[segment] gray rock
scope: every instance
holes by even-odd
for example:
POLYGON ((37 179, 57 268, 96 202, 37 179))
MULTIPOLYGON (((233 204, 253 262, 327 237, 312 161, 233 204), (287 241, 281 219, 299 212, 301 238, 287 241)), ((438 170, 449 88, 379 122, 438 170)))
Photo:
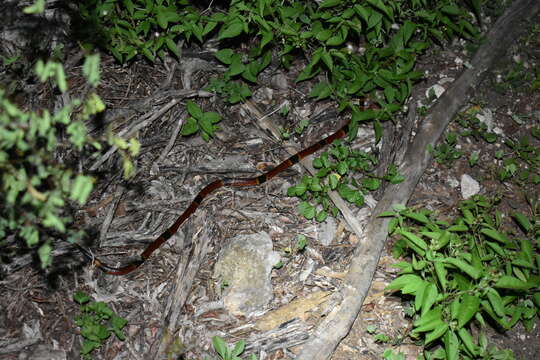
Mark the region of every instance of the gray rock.
POLYGON ((248 317, 264 310, 272 298, 271 273, 272 267, 280 261, 279 253, 272 251, 273 244, 270 237, 265 231, 250 235, 241 235, 233 239, 222 251, 214 269, 214 275, 225 287, 223 293, 223 300, 225 307, 233 315, 248 317))

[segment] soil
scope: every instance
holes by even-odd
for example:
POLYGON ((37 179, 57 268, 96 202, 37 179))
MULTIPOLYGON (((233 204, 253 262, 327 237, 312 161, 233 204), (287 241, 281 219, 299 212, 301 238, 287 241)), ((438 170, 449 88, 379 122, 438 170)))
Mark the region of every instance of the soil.
MULTIPOLYGON (((228 106, 215 97, 193 99, 207 111, 217 111, 224 117, 215 138, 207 144, 198 137, 178 138, 163 160, 157 161, 172 135, 178 120, 186 117, 183 106, 175 107, 139 132, 142 151, 137 161, 138 175, 128 182, 122 180, 119 160, 114 157, 103 165, 91 202, 76 213, 79 226, 96 230, 107 229, 98 241, 89 244, 100 256, 117 255, 111 259, 120 259, 137 254, 182 212, 194 195, 208 182, 232 172, 249 178, 289 157, 270 136, 256 126, 253 116, 241 105, 228 106), (113 217, 108 227, 101 228, 107 216, 113 217)), ((84 291, 97 301, 105 301, 119 315, 129 320, 125 342, 112 338, 92 354, 93 359, 146 359, 168 317, 176 265, 188 240, 176 236, 137 271, 125 277, 112 277, 88 266, 75 250, 68 254, 72 267, 44 272, 33 266, 26 266, 4 277, 0 283, 0 343, 15 350, 10 353, 0 353, 0 359, 74 359, 80 357, 81 339, 79 328, 73 323, 80 310, 72 298, 76 290, 84 291)), ((315 224, 300 217, 296 210, 298 200, 284 196, 285 190, 301 178, 304 169, 297 166, 264 185, 243 190, 221 190, 206 201, 187 231, 197 240, 198 227, 214 228, 208 254, 202 262, 177 319, 176 334, 183 344, 176 349, 168 348, 171 358, 192 359, 215 358, 210 342, 212 336, 221 335, 230 343, 243 339, 257 339, 257 331, 250 326, 257 320, 232 316, 219 303, 219 287, 212 277, 213 265, 224 241, 242 233, 265 231, 271 235, 276 250, 292 248, 297 234, 306 234, 309 240, 307 251, 288 253, 284 267, 273 271, 274 298, 269 307, 275 308, 318 290, 331 291, 340 286, 340 276, 329 276, 314 270, 305 279, 299 275, 315 263, 314 268, 325 268, 335 275, 346 271, 349 258, 358 240, 346 231, 326 247, 315 239, 320 230, 315 224)), ((490 127, 499 137, 491 144, 472 136, 458 136, 455 148, 463 154, 457 159, 432 163, 422 178, 408 207, 428 208, 447 217, 455 216, 462 196, 459 184, 464 173, 480 182, 480 195, 501 197, 501 211, 531 214, 526 196, 539 198, 540 188, 531 182, 500 181, 498 172, 505 161, 496 157, 497 150, 507 151, 503 139, 525 137, 540 121, 540 91, 530 87, 540 70, 540 16, 535 22, 486 76, 462 111, 478 111, 492 120, 490 127), (478 163, 471 167, 469 159, 474 152, 479 154, 478 163)), ((380 359, 387 348, 405 353, 407 359, 415 359, 422 349, 406 336, 411 329, 411 320, 405 316, 405 304, 395 295, 383 289, 397 274, 389 240, 361 313, 347 338, 340 345, 331 359, 380 359), (375 341, 373 331, 389 336, 388 344, 375 341)), ((111 58, 103 54, 102 81, 98 91, 108 109, 125 110, 155 94, 184 88, 187 75, 193 89, 202 89, 219 68, 215 63, 204 63, 192 73, 175 71, 162 65, 151 66, 144 62, 135 62, 127 67, 119 65, 111 58)), ((268 115, 287 101, 291 110, 288 117, 271 116, 283 128, 292 128, 301 117, 310 118, 335 106, 307 98, 312 83, 294 84, 295 72, 283 73, 275 69, 264 73, 252 100, 268 115)), ((448 46, 436 48, 421 58, 417 67, 425 71, 426 78, 416 85, 416 93, 423 94, 436 83, 443 87, 456 78, 473 50, 465 41, 457 41, 448 46)), ((517 359, 540 359, 540 320, 528 333, 520 325, 505 333, 489 331, 489 343, 501 349, 511 349, 517 359)), ((338 126, 321 115, 298 140, 305 147, 338 126)), ((299 352, 300 345, 257 353, 259 359, 287 359, 299 352)), ((80 63, 67 69, 75 93, 85 93, 80 63)), ((133 116, 137 120, 144 112, 156 111, 169 100, 164 94, 159 101, 148 105, 133 116)), ((120 132, 134 119, 126 118, 107 125, 111 131, 120 132)), ((455 119, 446 132, 461 133, 464 129, 455 119)), ((94 134, 101 133, 106 126, 96 123, 91 127, 94 134)), ((307 323, 314 326, 318 319, 315 312, 307 323)), ((425 95, 416 99, 429 106, 425 95)))

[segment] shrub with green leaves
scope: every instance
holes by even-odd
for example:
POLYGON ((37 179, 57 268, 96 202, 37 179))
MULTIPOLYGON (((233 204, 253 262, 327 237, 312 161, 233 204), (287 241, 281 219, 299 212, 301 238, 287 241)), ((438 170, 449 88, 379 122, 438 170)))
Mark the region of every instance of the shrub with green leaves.
MULTIPOLYGON (((87 146, 91 149, 100 149, 100 144, 87 137, 84 121, 104 109, 104 105, 95 93, 91 93, 84 102, 76 99, 52 114, 46 109, 38 111, 24 111, 12 103, 1 88, 0 91, 0 240, 13 236, 24 241, 28 247, 38 247, 38 254, 43 268, 50 263, 51 241, 55 234, 62 233, 71 241, 76 241, 82 233, 68 227, 72 220, 70 214, 65 211, 71 201, 81 205, 85 203, 93 187, 93 178, 69 168, 54 158, 58 147, 69 148, 76 152, 82 152, 87 146)), ((62 65, 54 62, 37 61, 35 68, 36 73, 41 82, 52 81, 63 94, 67 91, 67 83, 62 65)), ((99 80, 99 58, 95 56, 88 56, 82 69, 90 85, 96 86, 99 80)))
MULTIPOLYGON (((81 14, 93 36, 86 36, 86 41, 107 49, 121 62, 129 61, 139 54, 154 62, 157 55, 162 59, 168 54, 176 56, 181 52, 176 45, 182 41, 191 44, 202 44, 211 38, 217 38, 222 48, 215 54, 217 59, 227 67, 225 74, 211 83, 210 88, 227 97, 230 102, 235 103, 250 95, 249 88, 235 81, 241 79, 249 83, 257 83, 257 77, 270 63, 275 53, 284 68, 290 68, 297 59, 305 58, 308 64, 298 76, 297 81, 306 80, 326 72, 328 81, 323 82, 313 89, 311 96, 321 99, 330 97, 340 102, 342 108, 357 108, 353 100, 380 91, 376 99, 382 111, 364 113, 362 120, 386 120, 399 109, 410 93, 411 83, 422 75, 414 70, 417 54, 425 50, 433 41, 442 42, 455 36, 471 38, 477 35, 469 9, 449 0, 430 2, 423 0, 326 0, 321 2, 293 0, 232 0, 227 9, 201 9, 194 6, 196 2, 183 0, 85 0, 81 6, 81 14), (249 50, 243 53, 236 50, 241 42, 249 43, 249 50), (350 51, 349 43, 359 51, 350 51)), ((480 10, 480 0, 466 2, 478 17, 480 10)))
POLYGON ((518 236, 512 236, 504 230, 503 215, 496 207, 497 199, 490 200, 478 195, 475 199, 463 201, 460 206, 461 214, 451 222, 436 219, 428 210, 414 211, 401 206, 379 216, 393 216, 390 222, 389 233, 399 238, 394 247, 394 256, 409 255, 412 261, 402 261, 395 265, 401 269, 399 276, 388 285, 388 289, 399 290, 403 297, 410 300, 409 315, 414 317, 413 329, 409 336, 423 341, 426 347, 425 359, 438 359, 510 358, 509 352, 489 348, 484 330, 486 326, 493 325, 500 331, 511 329, 520 321, 528 331, 533 328, 540 310, 540 256, 538 251, 540 239, 534 225, 540 219, 528 217, 522 214, 513 214, 513 218, 524 231, 518 236), (473 324, 481 329, 478 335, 470 331, 473 324))
POLYGON ((103 345, 103 342, 109 338, 113 333, 119 340, 126 340, 122 330, 127 325, 128 321, 115 314, 113 310, 103 302, 93 302, 87 295, 80 291, 77 291, 72 298, 80 305, 80 314, 75 319, 75 324, 80 327, 80 335, 84 338, 82 347, 80 351, 82 359, 91 359, 91 352, 103 345))
POLYGON ((329 151, 325 151, 313 161, 313 166, 319 171, 313 176, 304 176, 299 184, 288 188, 287 195, 299 197, 302 201, 299 205, 299 212, 308 220, 315 218, 319 222, 324 221, 330 211, 334 217, 338 210, 331 202, 328 195, 329 191, 337 191, 341 197, 349 202, 361 207, 364 203, 364 194, 378 189, 384 180, 394 184, 403 181, 403 177, 397 173, 395 166, 391 166, 387 174, 381 178, 374 175, 372 171, 378 162, 375 156, 369 153, 358 150, 353 151, 338 139, 331 146, 329 151), (360 173, 364 175, 359 181, 356 176, 360 173))

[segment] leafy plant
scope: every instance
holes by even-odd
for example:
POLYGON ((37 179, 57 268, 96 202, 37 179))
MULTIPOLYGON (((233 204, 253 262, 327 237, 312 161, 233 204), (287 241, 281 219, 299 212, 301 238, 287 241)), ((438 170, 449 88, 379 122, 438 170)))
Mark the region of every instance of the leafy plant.
POLYGON ((378 329, 375 325, 368 325, 366 329, 366 331, 370 334, 374 334, 374 340, 378 342, 385 343, 389 342, 391 340, 389 336, 385 334, 381 333, 377 333, 378 329))
MULTIPOLYGON (((329 81, 322 82, 312 90, 311 96, 321 99, 330 97, 340 102, 342 109, 358 110, 354 100, 381 90, 377 100, 382 111, 365 113, 360 121, 376 119, 383 120, 391 118, 391 114, 399 110, 410 93, 411 83, 422 75, 414 70, 416 55, 426 49, 433 41, 442 42, 456 35, 471 38, 477 35, 470 13, 450 0, 444 0, 433 4, 420 0, 392 1, 330 0, 319 2, 262 0, 232 0, 226 9, 206 9, 202 11, 187 0, 85 0, 81 6, 81 13, 93 35, 85 38, 86 42, 107 48, 120 61, 125 62, 140 54, 153 62, 157 56, 163 58, 168 53, 176 56, 180 53, 177 45, 180 41, 202 44, 214 36, 223 46, 214 55, 227 69, 221 79, 213 80, 209 88, 225 96, 233 104, 250 96, 251 91, 243 84, 235 82, 240 79, 252 84, 257 83, 257 77, 271 62, 273 54, 277 54, 280 64, 288 69, 297 58, 305 57, 309 63, 298 76, 297 81, 307 80, 325 72, 329 81), (363 49, 361 54, 347 50, 347 42, 357 44, 363 49), (239 51, 234 47, 243 42, 249 42, 249 51, 239 51)), ((468 1, 475 14, 479 14, 480 0, 468 1)))
POLYGON ((218 128, 215 124, 221 120, 221 116, 215 112, 203 112, 199 105, 191 101, 187 101, 187 107, 188 113, 191 115, 183 126, 181 132, 182 135, 186 136, 191 135, 195 133, 200 132, 201 136, 205 141, 209 141, 214 134, 214 133, 218 128))
POLYGON ((108 307, 104 302, 91 302, 89 297, 81 291, 77 291, 72 299, 80 305, 80 314, 75 319, 76 325, 80 327, 81 335, 84 339, 80 352, 83 359, 91 359, 91 352, 103 345, 103 342, 109 338, 113 333, 119 340, 123 341, 125 337, 122 330, 129 321, 115 314, 113 310, 108 307))
POLYGON ((406 360, 406 355, 400 352, 396 354, 394 352, 392 349, 386 349, 383 354, 383 359, 386 360, 406 360))
POLYGON ((431 146, 429 146, 428 151, 430 151, 437 162, 444 164, 448 167, 452 166, 455 160, 461 158, 462 154, 456 147, 457 143, 457 134, 455 133, 449 132, 446 136, 445 140, 434 148, 431 146))
MULTIPOLYGON (((215 350, 222 360, 243 360, 239 356, 244 352, 245 346, 245 341, 243 340, 238 341, 232 349, 228 348, 226 343, 220 336, 215 336, 211 339, 215 350)), ((248 359, 251 360, 258 360, 254 354, 251 354, 248 359)))
POLYGON ((426 347, 425 358, 454 359, 471 358, 491 358, 509 353, 488 347, 487 339, 483 329, 490 324, 495 324, 497 330, 508 330, 520 322, 529 330, 533 327, 540 309, 540 257, 538 253, 538 239, 534 240, 531 236, 533 222, 524 215, 513 215, 517 222, 526 232, 526 238, 512 238, 503 228, 503 214, 496 209, 497 199, 489 200, 478 195, 475 199, 463 201, 460 206, 461 214, 451 222, 435 219, 429 211, 414 211, 399 205, 380 216, 392 216, 388 232, 398 237, 394 250, 394 255, 409 255, 412 261, 402 261, 395 265, 401 269, 400 275, 388 285, 388 289, 400 291, 403 297, 410 299, 414 315, 413 329, 409 336, 423 340, 426 347), (470 330, 472 322, 481 328, 479 337, 473 336, 470 330))
POLYGON ((364 194, 378 189, 384 180, 396 183, 403 180, 402 176, 398 175, 395 166, 390 168, 388 175, 382 178, 376 176, 371 172, 378 161, 373 155, 359 150, 352 151, 341 141, 336 141, 331 146, 329 151, 323 153, 313 161, 313 165, 318 171, 315 176, 304 176, 300 184, 290 187, 287 192, 288 196, 298 196, 302 201, 299 205, 299 212, 307 219, 315 219, 320 222, 326 220, 329 211, 336 215, 337 209, 331 205, 328 195, 329 191, 335 190, 346 200, 359 206, 364 205, 364 194), (363 178, 357 179, 352 175, 360 172, 364 174, 363 178))
MULTIPOLYGON (((104 105, 95 93, 91 93, 84 102, 76 99, 53 114, 46 110, 31 112, 21 110, 8 99, 3 90, 0 89, 0 186, 0 238, 5 239, 10 233, 25 241, 28 247, 39 246, 38 253, 43 268, 51 263, 51 236, 54 232, 65 233, 70 241, 76 241, 82 233, 68 228, 71 218, 65 214, 64 209, 71 200, 81 205, 85 203, 92 189, 94 179, 88 176, 74 171, 55 161, 53 154, 60 145, 68 145, 76 151, 82 151, 86 147, 100 149, 102 145, 87 136, 84 121, 104 109, 104 105), (61 143, 59 137, 62 132, 67 136, 67 143, 61 143)), ((68 89, 63 67, 59 63, 38 61, 34 70, 41 82, 52 81, 63 94, 68 89)), ((96 86, 99 78, 99 72, 93 64, 99 63, 97 56, 88 56, 84 65, 84 74, 92 86, 96 86)))

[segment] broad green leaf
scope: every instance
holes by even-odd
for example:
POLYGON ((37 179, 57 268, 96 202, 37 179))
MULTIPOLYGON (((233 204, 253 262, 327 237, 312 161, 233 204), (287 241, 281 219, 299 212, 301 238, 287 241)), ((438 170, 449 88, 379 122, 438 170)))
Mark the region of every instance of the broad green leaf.
POLYGON ((326 211, 322 210, 321 211, 317 213, 316 217, 316 221, 318 222, 322 222, 326 220, 328 216, 328 213, 326 211))
POLYGON ((444 335, 448 330, 448 324, 444 323, 440 323, 434 330, 427 334, 425 340, 425 344, 428 345, 428 344, 444 335))
POLYGON ((424 291, 423 301, 421 309, 421 314, 424 314, 431 309, 431 306, 435 303, 437 298, 439 294, 436 287, 434 283, 428 283, 428 284, 424 291))
POLYGON ((314 218, 315 216, 316 210, 314 206, 305 201, 302 201, 298 206, 298 210, 306 219, 310 220, 314 218))
POLYGON ((423 250, 426 250, 428 247, 427 243, 422 239, 418 236, 408 231, 404 230, 399 230, 399 234, 400 234, 409 240, 417 246, 423 250))
POLYGON ((202 119, 203 115, 203 112, 199 105, 190 100, 188 100, 186 104, 187 110, 190 115, 194 118, 198 120, 202 119))
POLYGON ((494 287, 499 288, 505 289, 520 290, 526 290, 539 285, 537 284, 533 284, 525 282, 522 281, 517 278, 512 276, 504 275, 498 280, 494 286, 494 287))
POLYGON ((495 289, 491 288, 487 290, 487 297, 495 313, 500 317, 506 316, 505 315, 505 313, 504 304, 499 294, 495 289))
POLYGON ((468 351, 471 355, 476 356, 478 352, 477 353, 477 348, 475 344, 474 345, 474 340, 467 329, 461 327, 458 331, 458 335, 459 337, 462 341, 468 351))
POLYGON ((420 332, 426 332, 431 331, 444 324, 444 323, 441 317, 442 314, 440 306, 430 310, 414 322, 414 327, 413 332, 417 333, 420 332))
POLYGON ((217 40, 221 40, 229 38, 233 38, 239 35, 243 31, 244 27, 242 23, 238 22, 233 22, 224 27, 220 32, 217 40))
POLYGON ((231 355, 234 357, 239 355, 244 351, 245 345, 245 341, 243 340, 241 340, 236 343, 231 355))
POLYGON ((76 291, 73 297, 74 301, 81 305, 86 303, 90 301, 90 297, 88 296, 83 292, 79 290, 77 291, 76 291))
POLYGON ((342 3, 342 0, 324 0, 319 6, 320 9, 329 8, 333 7, 342 3))
POLYGON ((53 213, 52 212, 48 212, 45 216, 42 222, 44 226, 48 227, 53 228, 61 232, 65 232, 65 225, 63 221, 57 216, 53 213))
POLYGON ((447 272, 445 268, 443 263, 440 261, 434 261, 433 263, 436 275, 439 282, 444 292, 445 291, 446 291, 447 284, 447 280, 446 278, 447 272))
POLYGON ((429 223, 429 220, 423 213, 410 211, 406 211, 401 214, 408 218, 412 219, 420 223, 421 224, 425 224, 429 223))
POLYGON ((35 245, 39 242, 39 234, 37 230, 34 227, 30 226, 23 226, 20 232, 20 236, 24 239, 25 239, 27 246, 31 247, 35 245))
POLYGON ((446 359, 447 360, 458 360, 459 350, 459 340, 456 334, 452 331, 447 331, 443 339, 445 345, 446 359))
POLYGON ((384 13, 391 21, 394 21, 393 12, 391 8, 386 6, 383 2, 382 0, 366 0, 367 2, 368 3, 384 13))
POLYGON ((502 233, 490 228, 481 228, 480 232, 485 235, 492 239, 504 244, 508 244, 509 242, 508 238, 502 233))
POLYGON ((52 248, 50 244, 48 243, 44 243, 38 250, 38 255, 40 259, 42 269, 44 269, 49 266, 52 262, 51 251, 52 253, 52 248))
POLYGON ((45 0, 35 0, 33 4, 24 8, 23 11, 26 14, 36 14, 43 13, 45 9, 45 0))
POLYGON ((311 97, 316 97, 318 101, 319 100, 324 99, 328 97, 332 94, 332 90, 329 83, 327 82, 320 82, 314 86, 309 95, 311 97))
POLYGON ((224 49, 222 49, 216 52, 214 55, 219 61, 229 66, 232 62, 232 58, 234 54, 233 50, 228 48, 224 49))
POLYGON ((520 213, 513 213, 512 216, 526 233, 527 233, 533 229, 533 226, 529 220, 526 216, 520 213))
POLYGON ((452 258, 447 258, 445 261, 448 263, 453 265, 468 275, 472 278, 476 280, 479 279, 482 274, 482 270, 477 269, 473 267, 464 261, 460 259, 452 258))
POLYGON ((385 289, 388 290, 400 290, 406 286, 414 286, 417 288, 423 285, 423 281, 418 275, 410 274, 406 274, 400 276, 392 281, 391 283, 387 285, 385 289))
POLYGON ((212 136, 214 135, 214 126, 209 118, 205 118, 204 115, 199 121, 199 125, 202 130, 209 135, 212 136))
POLYGON ((84 205, 86 202, 92 190, 93 186, 94 179, 92 177, 79 174, 75 179, 71 191, 70 198, 75 201, 78 201, 80 205, 84 205))
POLYGON ((446 5, 441 8, 441 11, 450 15, 455 16, 459 15, 461 12, 460 8, 456 5, 451 4, 447 5, 446 5))
POLYGON ((212 343, 214 347, 214 350, 224 359, 226 359, 227 354, 228 350, 226 344, 222 338, 218 336, 214 336, 213 338, 212 336, 212 343))
POLYGON ((463 327, 475 314, 479 310, 480 301, 477 297, 469 294, 464 294, 461 298, 461 300, 458 317, 458 329, 463 327))
POLYGON ((83 73, 91 86, 95 87, 99 84, 100 74, 100 59, 99 54, 94 54, 92 55, 88 55, 85 60, 83 67, 83 73))
POLYGON ((469 230, 468 226, 464 224, 456 224, 458 225, 453 225, 448 228, 447 230, 451 232, 464 232, 469 230))
POLYGON ((181 134, 183 136, 188 136, 194 134, 199 131, 199 126, 197 121, 193 117, 189 117, 186 121, 182 127, 181 134))

